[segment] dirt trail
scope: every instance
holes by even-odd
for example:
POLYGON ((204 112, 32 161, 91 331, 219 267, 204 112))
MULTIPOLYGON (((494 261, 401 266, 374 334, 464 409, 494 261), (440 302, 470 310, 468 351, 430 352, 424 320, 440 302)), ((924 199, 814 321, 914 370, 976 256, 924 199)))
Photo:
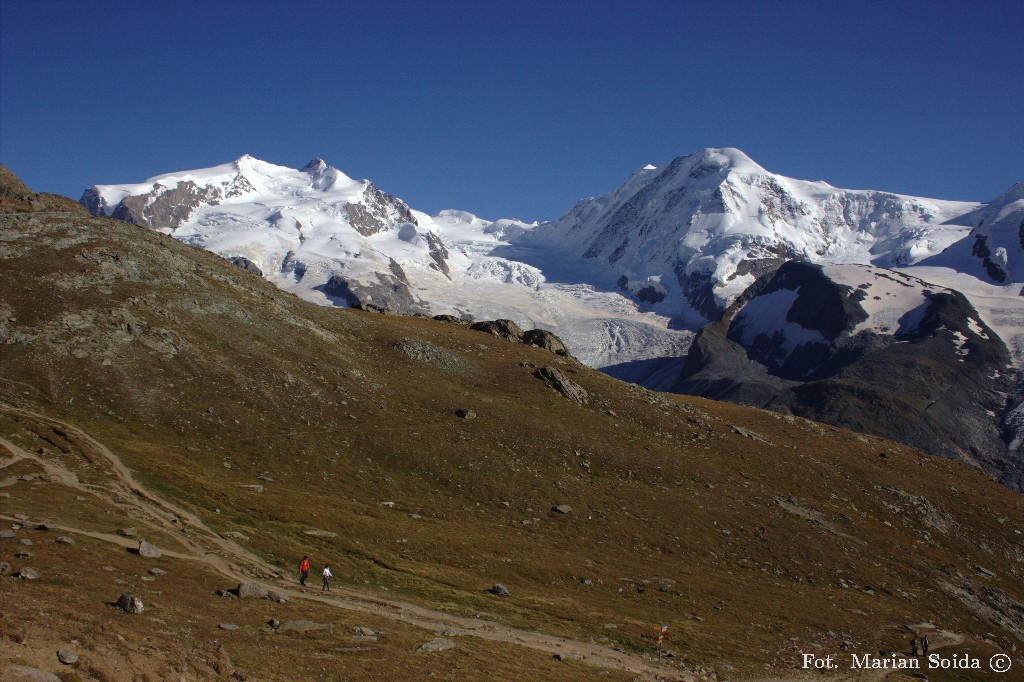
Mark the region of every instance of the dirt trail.
MULTIPOLYGON (((166 555, 208 565, 233 581, 244 582, 257 578, 291 599, 303 599, 353 611, 386 617, 439 633, 476 637, 491 641, 516 644, 552 654, 574 655, 590 665, 633 673, 647 679, 664 680, 691 680, 693 675, 681 673, 678 669, 628 653, 593 644, 515 628, 495 622, 453 615, 412 604, 341 587, 333 588, 330 594, 308 592, 297 589, 279 577, 278 569, 246 548, 214 532, 198 516, 162 498, 140 484, 119 457, 103 444, 72 424, 29 410, 0 402, 0 411, 42 424, 59 432, 84 452, 99 457, 112 473, 109 485, 103 487, 82 483, 74 470, 25 450, 0 437, 0 448, 13 458, 0 464, 0 470, 25 459, 36 462, 52 480, 120 507, 127 506, 140 512, 135 520, 154 529, 173 534, 184 551, 161 549, 166 555)), ((125 548, 137 548, 137 541, 111 534, 57 525, 61 530, 116 544, 125 548)))

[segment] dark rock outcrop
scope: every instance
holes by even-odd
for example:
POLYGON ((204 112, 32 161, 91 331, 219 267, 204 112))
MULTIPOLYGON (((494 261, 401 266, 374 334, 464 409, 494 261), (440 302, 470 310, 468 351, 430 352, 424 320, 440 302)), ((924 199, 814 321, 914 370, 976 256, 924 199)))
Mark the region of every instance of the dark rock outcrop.
POLYGON ((247 258, 240 256, 228 258, 229 262, 230 262, 246 271, 250 272, 262 277, 264 273, 257 265, 247 258))
POLYGON ((541 329, 532 329, 523 333, 522 340, 523 344, 542 348, 557 355, 572 357, 568 349, 558 336, 549 331, 541 329))
POLYGON ((350 279, 340 274, 333 275, 320 289, 327 295, 340 300, 350 307, 373 305, 379 308, 402 314, 426 314, 428 310, 425 304, 416 298, 409 287, 409 282, 404 271, 398 263, 392 259, 390 263, 390 274, 376 272, 377 283, 366 283, 350 279))
MULTIPOLYGON (((1005 397, 1012 387, 1009 351, 997 335, 980 321, 980 316, 959 292, 925 286, 923 308, 901 318, 901 327, 885 334, 867 330, 853 331, 868 316, 861 304, 865 291, 834 283, 816 266, 791 261, 767 278, 759 280, 732 305, 720 321, 706 326, 695 338, 674 391, 773 409, 902 442, 934 454, 973 463, 1007 486, 1020 490, 1024 481, 1024 466, 1009 455, 999 418, 1007 408, 1005 397), (769 333, 752 334, 757 325, 744 308, 749 301, 775 295, 792 296, 792 304, 769 333), (794 337, 783 332, 792 328, 801 342, 794 348, 794 337)), ((906 279, 909 287, 911 278, 893 272, 889 280, 906 279)))
POLYGON ((513 321, 505 319, 477 322, 470 325, 471 329, 482 332, 517 343, 522 343, 524 334, 523 330, 513 321))

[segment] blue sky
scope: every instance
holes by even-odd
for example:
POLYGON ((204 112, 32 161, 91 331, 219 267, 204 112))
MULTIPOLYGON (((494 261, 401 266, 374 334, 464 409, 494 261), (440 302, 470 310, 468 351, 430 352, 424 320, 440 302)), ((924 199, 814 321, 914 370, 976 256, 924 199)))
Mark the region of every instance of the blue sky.
POLYGON ((658 163, 711 146, 737 146, 770 171, 849 188, 871 188, 946 199, 990 200, 1024 176, 1024 2, 600 2, 240 2, 165 2, 0 0, 0 159, 34 189, 77 197, 90 184, 134 182, 165 172, 222 164, 247 153, 270 162, 298 168, 316 155, 355 178, 367 178, 421 210, 465 209, 488 218, 554 219, 580 198, 613 190, 640 164, 658 163))

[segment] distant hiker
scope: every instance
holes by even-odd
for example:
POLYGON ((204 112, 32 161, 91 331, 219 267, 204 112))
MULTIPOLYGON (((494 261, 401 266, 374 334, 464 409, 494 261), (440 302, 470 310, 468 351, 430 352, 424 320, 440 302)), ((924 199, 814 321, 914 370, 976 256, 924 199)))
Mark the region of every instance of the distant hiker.
POLYGON ((918 656, 918 651, 919 643, 915 634, 910 642, 912 654, 914 657, 918 656))
POLYGON ((924 635, 921 642, 922 652, 924 656, 928 656, 929 644, 929 640, 927 635, 924 635))
POLYGON ((304 556, 300 562, 298 566, 300 573, 300 585, 305 586, 310 570, 310 564, 308 556, 304 556))
POLYGON ((322 574, 322 578, 323 582, 322 591, 330 591, 330 581, 333 575, 330 569, 330 565, 329 563, 325 565, 322 574))

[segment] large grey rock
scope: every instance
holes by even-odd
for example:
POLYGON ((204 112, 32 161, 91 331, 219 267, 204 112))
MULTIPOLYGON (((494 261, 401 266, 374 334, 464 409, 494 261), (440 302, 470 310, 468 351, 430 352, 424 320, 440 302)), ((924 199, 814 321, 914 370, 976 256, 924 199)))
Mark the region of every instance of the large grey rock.
POLYGON ((63 648, 57 651, 57 659, 63 664, 70 665, 74 664, 78 659, 76 652, 68 648, 63 648))
POLYGON ((159 548, 144 540, 140 540, 138 551, 139 555, 148 558, 159 558, 163 555, 159 548))
POLYGON ((117 601, 117 606, 126 613, 135 614, 143 613, 144 605, 141 599, 133 595, 126 593, 120 595, 117 601))
POLYGON ((510 592, 506 586, 499 583, 492 586, 488 591, 492 594, 499 596, 510 596, 510 592))
POLYGON ((38 572, 34 569, 30 567, 24 567, 18 570, 18 577, 22 580, 37 580, 40 576, 38 572))
POLYGON ((16 538, 16 533, 12 530, 6 529, 1 531, 0 532, 0 539, 7 539, 16 538))
POLYGON ((237 588, 238 597, 243 599, 252 598, 264 599, 268 597, 269 592, 267 587, 258 583, 240 583, 237 588))

